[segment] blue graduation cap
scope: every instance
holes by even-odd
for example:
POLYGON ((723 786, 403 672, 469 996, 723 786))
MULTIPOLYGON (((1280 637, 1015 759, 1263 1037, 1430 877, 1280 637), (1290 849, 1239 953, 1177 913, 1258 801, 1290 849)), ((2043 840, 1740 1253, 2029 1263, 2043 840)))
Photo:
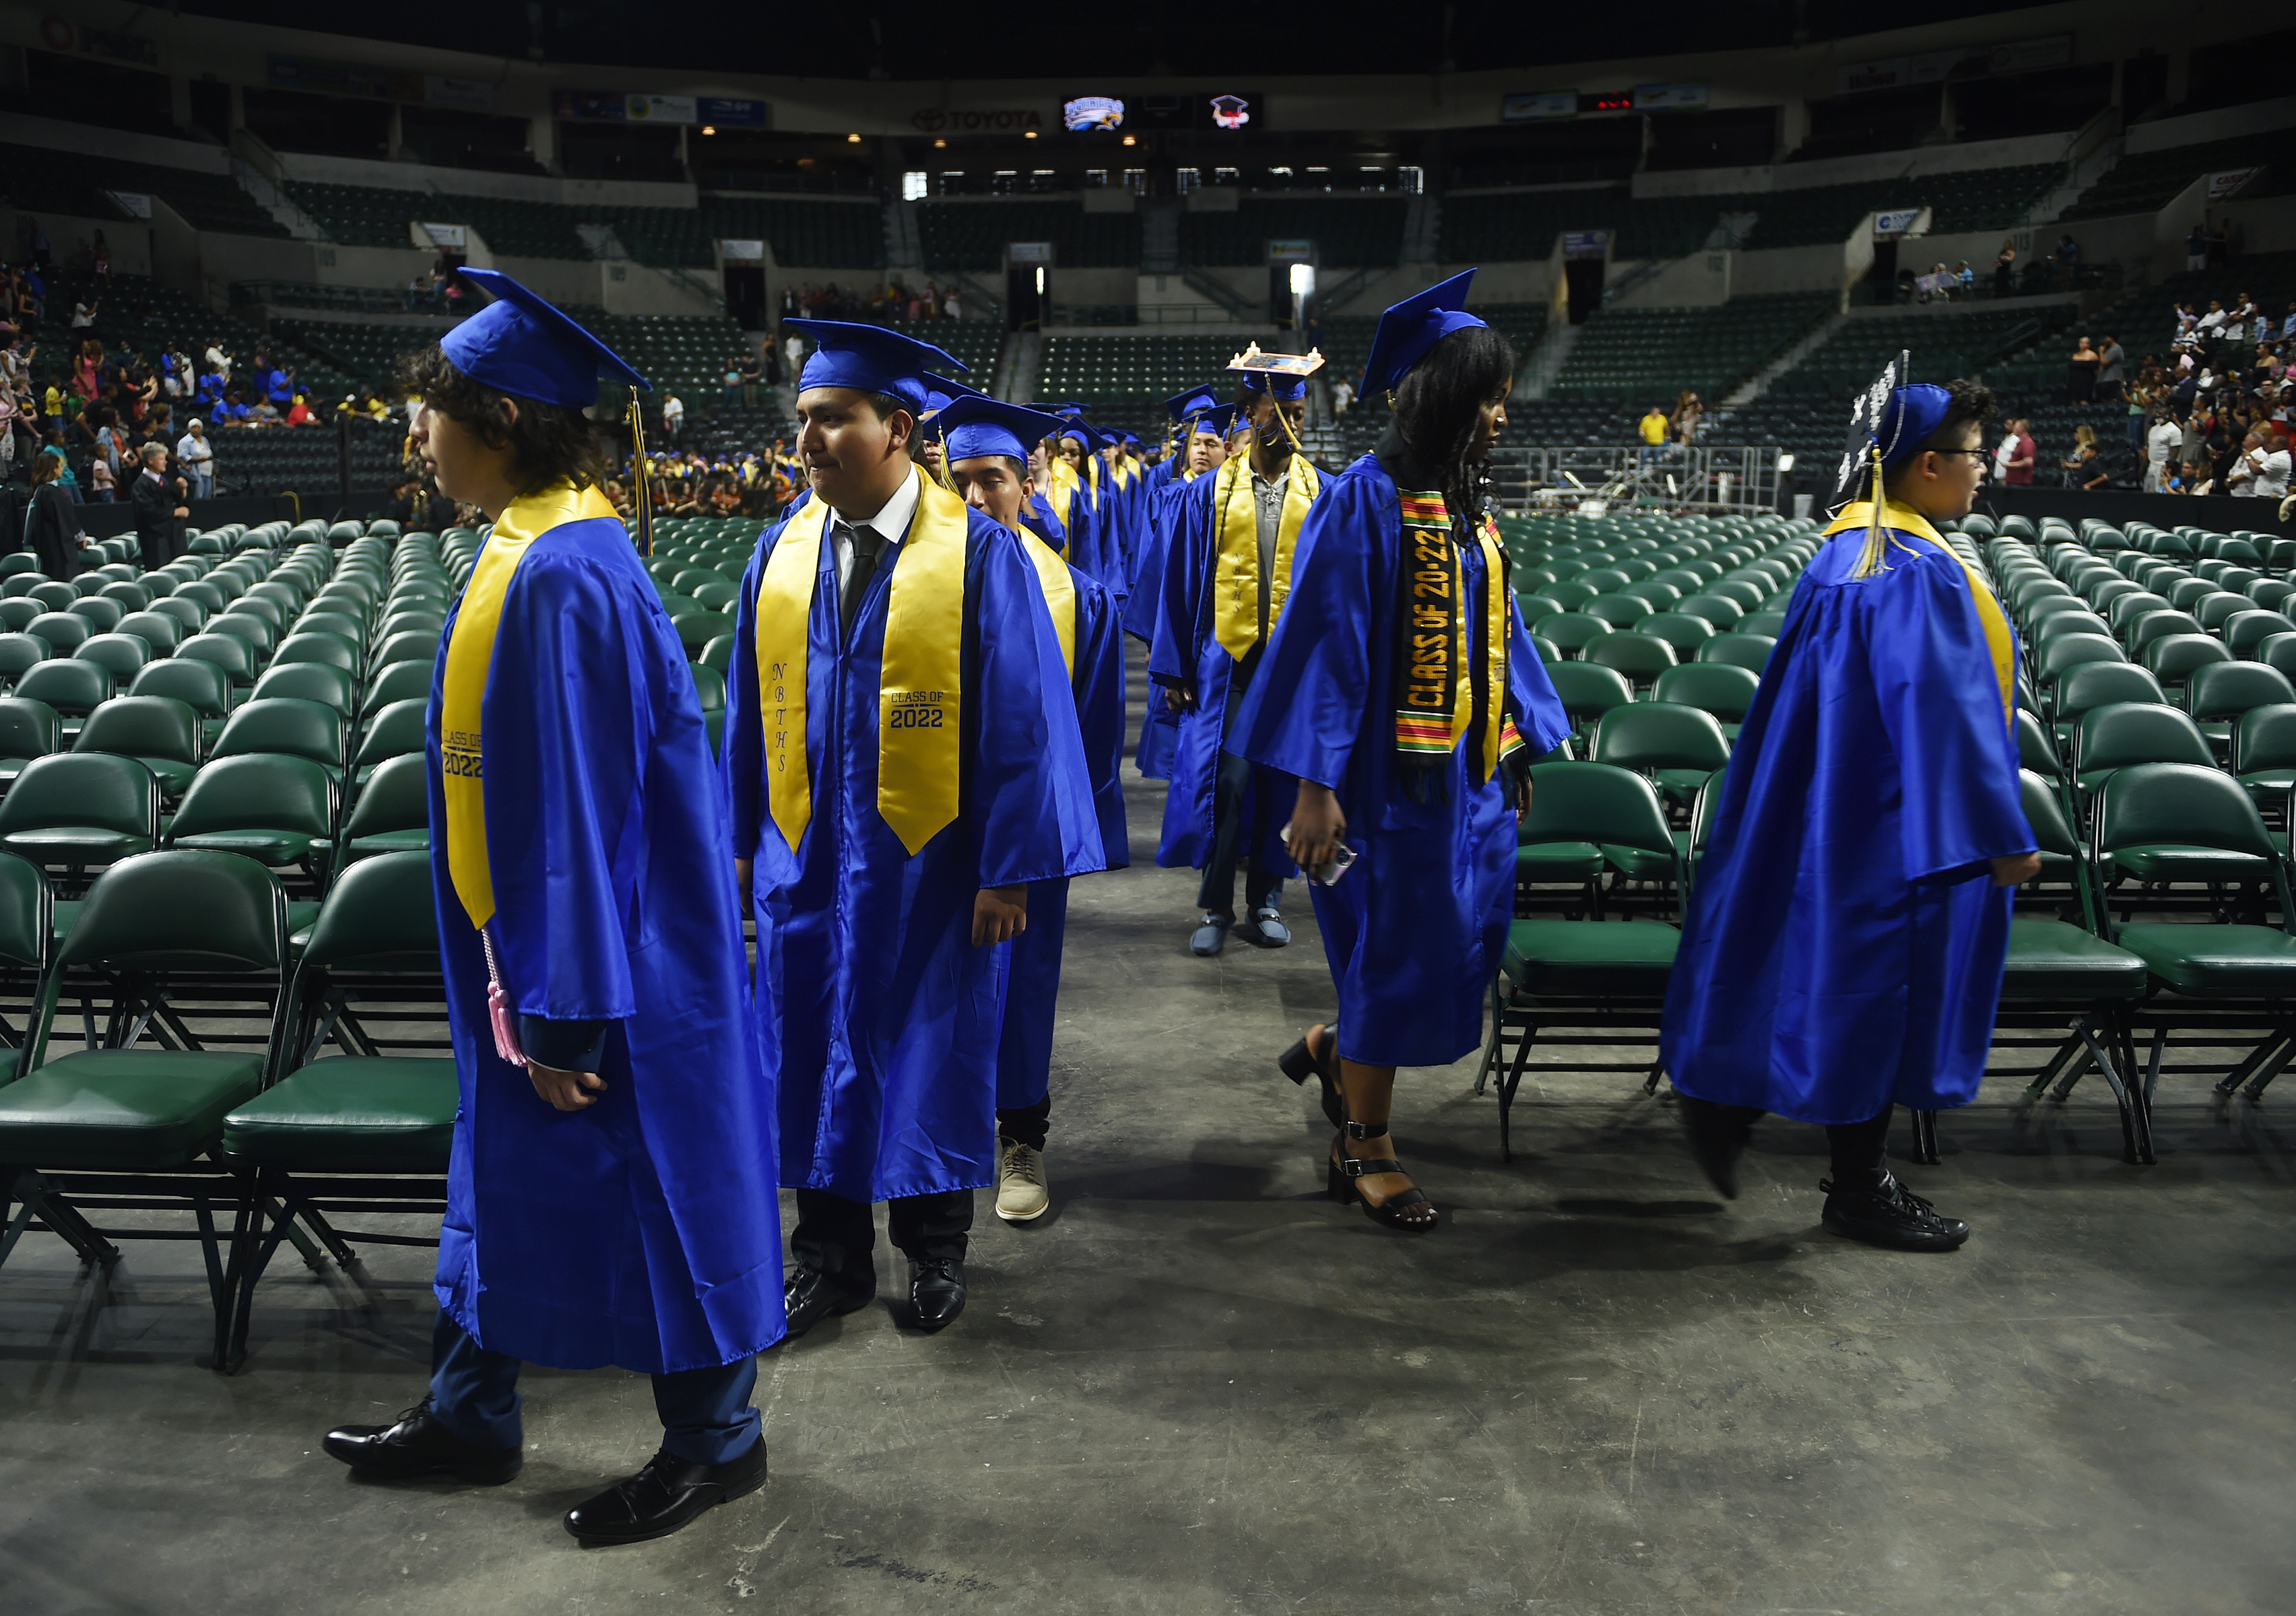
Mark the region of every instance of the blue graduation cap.
POLYGON ((983 397, 987 395, 964 384, 947 378, 928 373, 922 379, 926 387, 925 412, 928 416, 936 416, 958 397, 983 397))
POLYGON ((1061 428, 1057 419, 1043 412, 1009 404, 969 390, 951 402, 938 418, 945 429, 944 459, 951 464, 963 460, 995 455, 1007 456, 1026 463, 1031 446, 1061 428))
POLYGON ((516 397, 577 410, 595 404, 601 371, 617 380, 651 390, 652 383, 591 332, 540 296, 500 271, 467 267, 459 273, 490 294, 495 299, 446 334, 439 344, 448 361, 471 379, 516 397))
POLYGON ((1203 414, 1218 406, 1220 402, 1219 396, 1213 388, 1205 383, 1167 401, 1167 409, 1169 419, 1176 423, 1203 414))
POLYGON ((1463 306, 1476 270, 1471 268, 1397 303, 1383 313, 1366 360, 1359 392, 1366 397, 1390 392, 1444 336, 1454 331, 1487 324, 1482 319, 1464 311, 1463 306))
POLYGON ((1893 388, 1874 436, 1881 450, 1884 468, 1891 469, 1911 460, 1942 425, 1952 398, 1948 388, 1935 384, 1909 384, 1893 388))
POLYGON ((883 327, 857 322, 789 318, 782 325, 814 339, 820 345, 804 365, 799 384, 800 391, 824 386, 890 395, 922 413, 930 390, 924 373, 941 365, 959 372, 969 372, 969 366, 940 348, 883 327))
POLYGON ((1226 437, 1233 429, 1238 416, 1236 406, 1231 404, 1221 404, 1200 412, 1193 429, 1195 434, 1226 437))

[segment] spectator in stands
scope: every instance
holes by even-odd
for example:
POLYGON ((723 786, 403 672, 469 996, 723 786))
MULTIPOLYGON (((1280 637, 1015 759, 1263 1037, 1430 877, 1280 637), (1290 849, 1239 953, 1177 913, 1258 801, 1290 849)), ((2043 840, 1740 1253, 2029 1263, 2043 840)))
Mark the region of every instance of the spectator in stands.
MULTIPOLYGON (((952 320, 961 320, 964 316, 960 290, 953 286, 943 297, 941 306, 943 317, 952 320)), ((2292 310, 2296 310, 2296 305, 2292 305, 2292 310)), ((2296 314, 2292 314, 2292 319, 2296 319, 2296 314)))
POLYGON ((2096 373, 2096 397, 2099 402, 2111 402, 2120 398, 2126 379, 2126 354, 2116 336, 2107 332, 2099 357, 2099 367, 2096 373))
POLYGON ((317 425, 317 418, 308 406, 304 394, 296 393, 290 409, 283 419, 285 424, 291 426, 317 425))
POLYGON ((1644 447, 1641 457, 1645 467, 1655 461, 1669 436, 1670 425, 1665 405, 1661 403, 1654 403, 1638 424, 1638 432, 1644 447))
POLYGON ((1705 407, 1699 395, 1693 389, 1684 389, 1678 400, 1672 419, 1674 439, 1686 448, 1695 444, 1702 421, 1705 407))
POLYGON ((2076 350, 2070 355, 2067 401, 2078 404, 2094 403, 2096 394, 2096 385, 2102 357, 2093 347, 2088 337, 2084 335, 2079 338, 2076 350))
POLYGON ((682 428, 685 409, 682 402, 675 393, 668 393, 660 408, 665 440, 673 445, 677 442, 682 428))
POLYGON ((2281 445, 2277 437, 2260 428, 2248 431, 2243 441, 2240 453, 2226 479, 2226 492, 2235 497, 2257 497, 2277 501, 2289 493, 2292 461, 2289 451, 2281 445))
POLYGON ((738 355, 730 358, 723 372, 724 392, 720 406, 726 409, 738 408, 742 402, 742 360, 738 355))
POLYGON ((2097 446, 2095 428, 2083 423, 2076 428, 2074 450, 2072 455, 2060 461, 2063 473, 2063 486, 2069 490, 2088 491, 2103 486, 2110 479, 2097 446))
POLYGON ((2030 419, 2021 418, 2010 423, 2009 430, 2013 437, 2014 452, 2005 468, 2003 480, 2005 485, 2014 486, 2029 486, 2033 484, 2038 456, 2038 446, 2031 435, 2030 419))
POLYGON ((739 363, 740 401, 743 408, 755 408, 758 402, 758 393, 762 381, 761 363, 758 353, 745 347, 739 363))
POLYGON ((2196 273, 2205 270, 2208 263, 2209 238, 2204 222, 2196 222, 2186 239, 2187 273, 2196 273))
POLYGON ((2156 409, 2152 415, 2152 423, 2144 441, 2145 477, 2144 487, 2145 492, 2161 492, 2165 490, 2171 466, 2183 445, 2184 429, 2164 411, 2156 409))
POLYGON ((99 454, 90 459, 87 498, 91 503, 113 503, 116 492, 116 476, 109 461, 99 454))
POLYGON ((20 422, 20 407, 16 388, 4 380, 0 380, 0 486, 4 486, 12 477, 16 436, 20 422))
POLYGON ((1351 379, 1343 375, 1332 386, 1332 412, 1335 418, 1345 416, 1352 407, 1356 395, 1351 379))
POLYGON ((2017 250, 2013 242, 2005 239, 1995 260, 1994 275, 1994 297, 2004 298, 2014 295, 2017 250))
POLYGON ((2054 250, 2053 257, 2055 266, 2058 289, 2062 290, 2072 290, 2077 278, 2080 259, 2080 249, 2071 234, 2066 233, 2054 250))
POLYGON ((148 444, 142 452, 142 473, 135 479, 132 493, 143 570, 148 573, 165 567, 180 552, 184 518, 190 515, 183 480, 167 475, 168 450, 160 444, 148 444))

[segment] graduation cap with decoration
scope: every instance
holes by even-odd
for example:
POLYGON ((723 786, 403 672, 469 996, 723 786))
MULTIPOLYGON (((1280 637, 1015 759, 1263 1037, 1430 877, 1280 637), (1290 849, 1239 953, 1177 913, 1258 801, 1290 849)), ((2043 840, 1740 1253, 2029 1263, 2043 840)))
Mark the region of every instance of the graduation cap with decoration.
POLYGON ((1366 397, 1388 394, 1450 332, 1488 323, 1463 308, 1476 269, 1469 268, 1396 304, 1383 313, 1366 358, 1358 394, 1366 397))
POLYGON ((923 413, 931 389, 926 372, 943 367, 968 374, 970 367, 946 351, 884 327, 856 322, 791 318, 782 324, 813 339, 820 345, 805 363, 799 382, 800 391, 822 387, 841 388, 898 397, 915 413, 923 413))
POLYGON ((1242 374, 1242 385, 1249 391, 1268 395, 1282 401, 1296 401, 1304 398, 1307 379, 1324 366, 1324 361, 1318 349, 1303 355, 1263 352, 1255 341, 1231 360, 1226 370, 1242 374))
POLYGON ((1885 559, 1882 515, 1886 474, 1916 457, 1941 425, 1950 407, 1951 395, 1945 387, 1909 382, 1910 354, 1902 349, 1854 402, 1848 437, 1830 509, 1836 512, 1862 497, 1873 502, 1866 551, 1852 575, 1866 576, 1880 569, 1885 559))

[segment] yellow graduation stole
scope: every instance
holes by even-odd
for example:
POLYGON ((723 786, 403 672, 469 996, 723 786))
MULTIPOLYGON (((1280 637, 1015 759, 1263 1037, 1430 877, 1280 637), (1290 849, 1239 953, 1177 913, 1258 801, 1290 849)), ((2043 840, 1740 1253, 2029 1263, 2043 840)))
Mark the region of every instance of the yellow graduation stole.
MULTIPOLYGON (((1214 633, 1218 643, 1240 663, 1260 641, 1258 608, 1259 557, 1256 494, 1251 486, 1249 454, 1232 455, 1217 471, 1211 494, 1214 526, 1214 633)), ((1280 518, 1271 578, 1268 629, 1272 633, 1291 586, 1294 546, 1304 518, 1320 487, 1316 471, 1303 457, 1292 456, 1280 518)))
MULTIPOLYGON (((1934 543, 1957 562, 1967 575, 2004 706, 2005 724, 2013 729, 2015 710, 2015 678, 2012 634, 1998 600, 1979 570, 1948 544, 1923 515, 1908 507, 1888 502, 1886 495, 1878 509, 1873 502, 1859 502, 1846 507, 1824 531, 1826 537, 1856 526, 1909 533, 1934 543)), ((1897 547, 1915 554, 1910 547, 1893 538, 1897 547)), ((1866 574, 1887 568, 1878 564, 1866 574)))
POLYGON ((1507 715, 1511 591, 1507 583, 1500 538, 1495 519, 1485 515, 1479 535, 1486 576, 1485 629, 1486 636, 1485 721, 1476 776, 1479 784, 1488 780, 1503 757, 1523 745, 1512 716, 1507 715))
POLYGON ((578 491, 563 482, 516 499, 497 518, 473 566, 447 649, 441 690, 440 732, 446 845, 452 884, 474 927, 483 927, 496 912, 486 836, 481 737, 482 706, 504 601, 513 574, 534 541, 555 527, 572 521, 602 518, 620 520, 611 504, 595 486, 578 491))
POLYGON ((1064 529, 1073 535, 1072 511, 1075 496, 1081 484, 1076 469, 1056 453, 1048 457, 1048 476, 1047 502, 1064 529))
MULTIPOLYGON (((879 694, 878 812, 912 857, 958 815, 962 657, 968 509, 954 493, 920 477, 919 502, 907 534, 896 552, 890 587, 879 694)), ((771 816, 793 853, 798 849, 813 812, 807 749, 808 618, 832 511, 825 505, 791 517, 764 569, 756 605, 755 644, 771 816)))
POLYGON ((1073 577, 1065 560, 1036 534, 1024 528, 1018 535, 1021 548, 1035 568, 1048 607, 1063 661, 1072 681, 1075 669, 1078 608, 1073 577))

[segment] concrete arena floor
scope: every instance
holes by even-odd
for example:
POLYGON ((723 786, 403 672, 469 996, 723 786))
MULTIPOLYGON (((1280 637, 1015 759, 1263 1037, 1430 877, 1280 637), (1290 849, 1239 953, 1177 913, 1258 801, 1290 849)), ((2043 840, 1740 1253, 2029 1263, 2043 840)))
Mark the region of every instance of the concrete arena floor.
POLYGON ((1406 1074, 1397 1114, 1400 1150, 1450 1218, 1432 1238, 1395 1236, 1321 1197, 1325 1128, 1272 1057, 1332 1000, 1308 904, 1293 902, 1294 946, 1197 962, 1185 952, 1194 877, 1151 865, 1161 787, 1133 784, 1134 869, 1077 884, 1054 1090, 1053 1214, 1017 1231, 982 1210, 966 1316, 937 1338, 902 1332, 883 1302, 766 1357, 758 1389, 775 1474, 767 1490, 657 1544, 585 1552, 556 1523, 565 1507, 650 1452, 657 1428, 641 1377, 529 1372, 527 1471, 504 1489, 358 1484, 316 1449, 330 1423, 390 1417, 421 1394, 430 1316, 427 1253, 371 1245, 361 1273, 314 1276, 285 1254, 262 1285, 247 1372, 226 1381, 201 1366, 209 1321, 195 1246, 135 1242, 109 1279, 79 1273, 59 1241, 29 1236, 0 1278, 0 1611, 17 1613, 695 1612, 2226 1612, 2286 1611, 2296 1563, 2296 1259, 2288 1098, 2218 1115, 2194 1081, 2164 1087, 2157 1168, 2124 1167, 2113 1114, 2092 1080, 2068 1106, 2021 1121, 2005 1081, 1945 1126, 1946 1163, 1906 1175, 1979 1231, 1961 1254, 1923 1259, 1852 1247, 1819 1228, 1817 1130, 1765 1123, 1737 1204, 1717 1201, 1677 1144, 1671 1105, 1625 1080, 1562 1075, 1524 1085, 1514 1164, 1498 1162, 1494 1100, 1471 1095, 1473 1065, 1406 1074))

